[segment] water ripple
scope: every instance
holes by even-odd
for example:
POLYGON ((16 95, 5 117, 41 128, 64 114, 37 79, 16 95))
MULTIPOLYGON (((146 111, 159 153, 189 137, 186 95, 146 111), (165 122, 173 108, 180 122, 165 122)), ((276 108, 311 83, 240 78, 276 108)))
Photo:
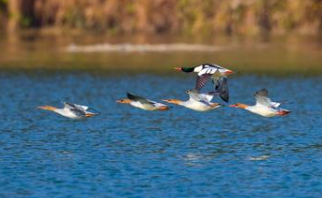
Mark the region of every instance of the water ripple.
POLYGON ((169 98, 187 99, 184 90, 189 89, 190 79, 143 75, 139 76, 93 76, 85 74, 62 74, 40 77, 19 74, 15 75, 2 75, 0 82, 0 104, 2 115, 0 122, 0 197, 192 197, 322 197, 322 169, 320 168, 322 160, 322 138, 320 117, 322 111, 320 94, 322 90, 320 78, 267 78, 255 76, 236 77, 230 82, 232 103, 236 102, 253 103, 252 93, 256 90, 266 86, 275 100, 291 100, 286 108, 291 109, 292 113, 288 117, 272 119, 262 118, 237 109, 226 107, 207 113, 194 112, 180 107, 175 107, 166 112, 146 112, 126 105, 116 104, 115 100, 124 97, 126 91, 149 97, 154 100, 169 98), (69 120, 48 112, 38 111, 36 107, 43 104, 60 105, 60 101, 69 101, 92 106, 100 111, 101 115, 92 119, 78 122, 69 120), (255 86, 245 86, 251 84, 255 86))

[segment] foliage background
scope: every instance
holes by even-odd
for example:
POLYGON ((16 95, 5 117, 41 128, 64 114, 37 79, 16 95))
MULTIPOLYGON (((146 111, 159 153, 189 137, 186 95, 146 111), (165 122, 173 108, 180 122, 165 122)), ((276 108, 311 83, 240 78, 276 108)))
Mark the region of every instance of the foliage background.
POLYGON ((169 33, 186 34, 210 34, 214 33, 231 34, 239 34, 256 35, 264 33, 277 34, 284 34, 292 32, 302 34, 317 34, 321 33, 322 27, 322 0, 201 0, 91 0, 70 0, 66 1, 58 0, 0 0, 0 28, 14 30, 21 28, 67 28, 107 32, 113 34, 148 33, 157 34, 169 33))

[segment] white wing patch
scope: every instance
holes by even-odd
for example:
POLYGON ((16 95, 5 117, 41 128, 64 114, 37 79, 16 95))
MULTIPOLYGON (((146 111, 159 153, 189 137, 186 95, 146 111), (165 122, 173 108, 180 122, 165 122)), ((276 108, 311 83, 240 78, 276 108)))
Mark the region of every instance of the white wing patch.
POLYGON ((161 103, 155 103, 155 106, 158 107, 165 107, 168 106, 161 103))
POLYGON ((201 70, 198 74, 200 76, 201 76, 205 74, 213 74, 219 70, 216 68, 209 67, 205 67, 205 68, 201 70))
POLYGON ((274 108, 278 108, 281 104, 282 103, 275 102, 271 102, 271 106, 274 108))
POLYGON ((209 102, 213 99, 214 95, 213 94, 201 93, 202 94, 190 91, 188 92, 189 98, 188 102, 189 101, 194 102, 200 102, 211 103, 209 102))
POLYGON ((81 110, 85 111, 90 107, 81 105, 74 104, 76 108, 80 109, 81 110))
POLYGON ((218 75, 223 75, 224 73, 228 71, 228 69, 227 69, 215 64, 210 65, 208 64, 204 64, 206 65, 198 66, 195 71, 196 72, 198 72, 198 75, 201 76, 205 74, 215 74, 217 72, 220 74, 218 75))
POLYGON ((201 99, 209 103, 210 103, 214 96, 213 94, 199 94, 200 98, 201 99))

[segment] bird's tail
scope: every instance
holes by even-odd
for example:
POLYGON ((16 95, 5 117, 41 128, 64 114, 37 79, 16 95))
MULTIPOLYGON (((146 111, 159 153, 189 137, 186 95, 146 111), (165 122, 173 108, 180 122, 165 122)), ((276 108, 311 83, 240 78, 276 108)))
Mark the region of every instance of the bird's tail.
POLYGON ((281 110, 280 110, 276 113, 280 116, 285 116, 291 112, 291 111, 283 109, 281 110))

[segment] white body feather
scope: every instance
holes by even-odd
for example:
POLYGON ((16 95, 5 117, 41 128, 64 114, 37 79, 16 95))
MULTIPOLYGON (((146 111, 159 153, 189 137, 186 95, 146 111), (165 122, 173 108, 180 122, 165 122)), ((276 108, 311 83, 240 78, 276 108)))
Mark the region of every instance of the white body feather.
POLYGON ((280 113, 286 112, 290 112, 289 111, 284 109, 280 109, 279 107, 281 104, 276 102, 272 102, 270 98, 268 96, 268 91, 265 89, 261 89, 263 90, 257 91, 254 95, 254 96, 256 100, 256 104, 253 106, 248 106, 244 109, 254 113, 260 115, 264 117, 274 117, 280 115, 280 113))
POLYGON ((199 111, 203 112, 212 110, 217 108, 220 106, 213 106, 209 105, 213 103, 211 103, 207 104, 207 103, 195 101, 190 100, 183 102, 182 102, 177 105, 180 105, 190 109, 197 111, 199 111))
POLYGON ((82 119, 86 118, 86 114, 95 114, 86 110, 90 107, 76 104, 71 104, 75 106, 76 107, 71 107, 66 103, 64 103, 64 108, 60 109, 56 109, 53 111, 65 117, 67 117, 73 119, 82 119), (76 112, 71 110, 73 109, 71 108, 76 109, 81 112, 83 113, 81 115, 76 113, 74 113, 76 112))
POLYGON ((138 108, 149 111, 154 111, 159 109, 159 107, 161 107, 166 106, 166 105, 159 103, 153 102, 155 101, 149 101, 154 103, 152 104, 154 105, 147 105, 140 103, 142 102, 137 101, 133 101, 129 104, 131 105, 138 108))
POLYGON ((247 110, 253 113, 266 117, 273 117, 277 115, 278 110, 273 108, 258 104, 257 104, 253 106, 249 106, 245 108, 247 110))
POLYGON ((77 115, 69 109, 65 108, 61 109, 57 109, 53 111, 65 117, 67 117, 73 119, 81 119, 85 118, 85 116, 81 116, 77 115))

